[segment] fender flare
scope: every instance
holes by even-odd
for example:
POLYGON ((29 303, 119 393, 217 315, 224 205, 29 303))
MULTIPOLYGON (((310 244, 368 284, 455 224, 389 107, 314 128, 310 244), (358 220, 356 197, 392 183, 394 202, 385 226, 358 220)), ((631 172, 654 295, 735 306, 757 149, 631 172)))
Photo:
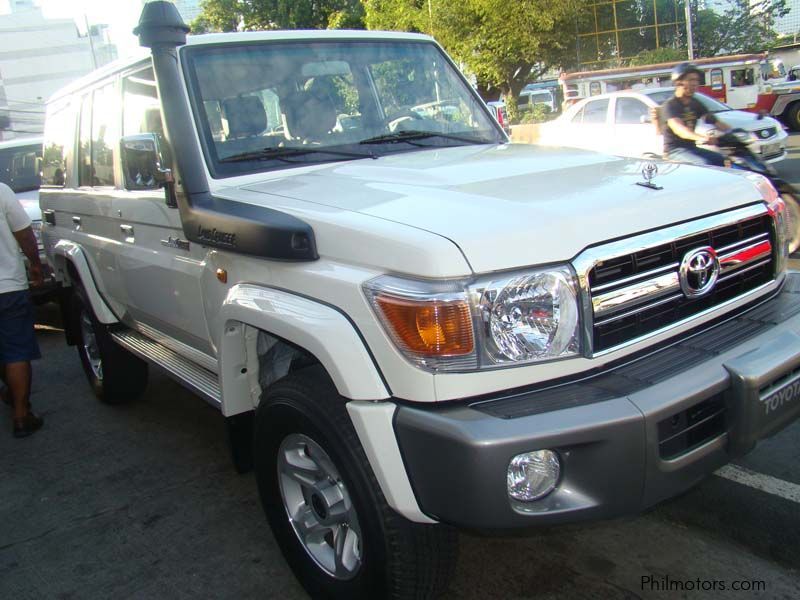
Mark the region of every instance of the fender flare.
POLYGON ((777 99, 772 109, 771 114, 773 116, 782 116, 790 105, 800 100, 800 93, 791 93, 787 94, 780 94, 777 99))
POLYGON ((344 314, 334 307, 278 289, 250 284, 237 284, 230 288, 221 308, 220 316, 223 326, 219 341, 220 371, 224 416, 231 416, 254 409, 253 395, 248 374, 248 364, 252 365, 253 357, 247 357, 244 325, 262 331, 298 346, 313 355, 326 370, 341 396, 353 400, 378 400, 391 398, 391 393, 365 343, 354 325, 344 314))
POLYGON ((93 275, 84 251, 78 244, 65 240, 60 240, 54 246, 52 250, 54 265, 62 278, 70 278, 67 269, 67 263, 71 263, 80 278, 80 282, 86 292, 89 301, 98 321, 106 325, 118 323, 118 320, 98 291, 96 281, 93 275))

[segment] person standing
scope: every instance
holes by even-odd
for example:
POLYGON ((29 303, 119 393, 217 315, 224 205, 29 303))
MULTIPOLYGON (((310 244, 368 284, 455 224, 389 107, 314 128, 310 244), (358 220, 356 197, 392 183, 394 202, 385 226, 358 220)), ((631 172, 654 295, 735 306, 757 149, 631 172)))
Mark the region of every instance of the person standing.
POLYGON ((36 286, 43 284, 42 266, 40 261, 36 239, 31 226, 31 220, 9 186, 0 183, 0 373, 7 388, 7 400, 13 407, 13 436, 26 437, 42 427, 43 419, 35 415, 31 410, 29 401, 32 375, 31 361, 41 357, 35 335, 33 307, 28 290, 28 280, 20 248, 28 259, 31 285, 36 286))

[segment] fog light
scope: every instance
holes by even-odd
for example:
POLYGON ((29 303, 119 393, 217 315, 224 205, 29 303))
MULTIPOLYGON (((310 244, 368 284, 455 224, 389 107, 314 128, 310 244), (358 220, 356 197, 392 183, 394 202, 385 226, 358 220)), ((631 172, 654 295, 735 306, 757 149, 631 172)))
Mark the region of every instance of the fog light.
POLYGON ((534 501, 542 498, 551 492, 558 482, 560 471, 560 461, 556 453, 550 450, 538 450, 517 455, 510 462, 507 473, 507 486, 509 496, 516 500, 526 502, 534 501))

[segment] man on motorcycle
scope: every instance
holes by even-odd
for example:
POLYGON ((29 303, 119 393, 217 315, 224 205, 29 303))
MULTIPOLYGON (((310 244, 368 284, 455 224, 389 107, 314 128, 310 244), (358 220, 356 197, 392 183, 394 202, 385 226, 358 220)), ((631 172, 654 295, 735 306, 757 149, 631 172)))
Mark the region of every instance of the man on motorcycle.
POLYGON ((731 128, 707 110, 700 101, 694 97, 701 80, 701 72, 693 63, 683 62, 672 69, 671 79, 675 86, 675 95, 662 105, 661 114, 667 126, 663 127, 664 147, 665 158, 676 161, 715 166, 725 166, 725 160, 722 154, 703 148, 698 148, 696 143, 713 144, 714 140, 713 136, 695 132, 695 127, 698 120, 705 117, 706 121, 713 122, 718 130, 726 131, 731 128))

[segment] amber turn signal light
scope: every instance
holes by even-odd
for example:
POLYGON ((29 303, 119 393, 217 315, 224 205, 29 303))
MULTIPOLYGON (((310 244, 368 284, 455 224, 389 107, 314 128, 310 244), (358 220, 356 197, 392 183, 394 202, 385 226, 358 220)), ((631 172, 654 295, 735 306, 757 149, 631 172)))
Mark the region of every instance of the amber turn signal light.
POLYGON ((470 309, 466 302, 417 301, 379 294, 375 299, 397 341, 412 352, 428 356, 457 356, 471 354, 474 349, 474 342, 470 309))

